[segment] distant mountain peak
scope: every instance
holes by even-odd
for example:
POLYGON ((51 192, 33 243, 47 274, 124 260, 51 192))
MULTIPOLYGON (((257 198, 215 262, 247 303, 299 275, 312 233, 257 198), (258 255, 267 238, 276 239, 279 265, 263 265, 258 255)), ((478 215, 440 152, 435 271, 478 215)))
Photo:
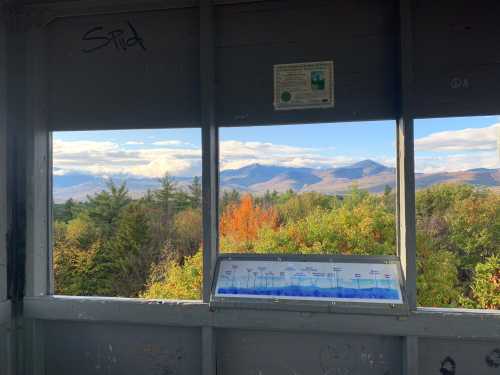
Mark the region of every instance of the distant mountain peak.
POLYGON ((347 168, 362 168, 379 167, 388 168, 382 164, 370 159, 366 159, 361 161, 360 161, 346 167, 347 168))
POLYGON ((334 168, 331 173, 334 178, 339 178, 353 180, 376 175, 384 172, 388 172, 394 169, 384 166, 384 165, 369 159, 366 159, 350 165, 342 167, 334 168))
POLYGON ((252 170, 260 168, 270 167, 274 167, 272 166, 268 166, 263 164, 257 163, 252 163, 243 166, 239 168, 234 168, 226 169, 223 171, 222 172, 230 173, 233 172, 240 172, 252 170))
POLYGON ((473 168, 475 169, 470 169, 465 172, 485 173, 490 173, 495 171, 495 169, 489 168, 473 168))
MULTIPOLYGON (((243 192, 262 193, 268 190, 285 191, 292 189, 299 192, 306 191, 316 191, 327 194, 344 194, 354 183, 360 188, 376 193, 383 192, 386 186, 395 187, 395 168, 387 166, 370 159, 365 159, 347 166, 324 169, 301 167, 295 167, 258 163, 249 164, 240 168, 223 170, 220 174, 220 183, 221 189, 235 189, 243 192)), ((87 196, 106 188, 106 179, 100 176, 78 173, 71 173, 63 175, 54 175, 54 198, 56 202, 62 202, 70 198, 77 200, 85 200, 87 196)), ((422 173, 416 173, 416 184, 419 189, 440 183, 467 183, 479 186, 500 186, 500 169, 475 168, 467 171, 434 173, 430 174, 422 173)), ((134 196, 141 196, 148 190, 153 190, 159 187, 159 182, 157 178, 119 175, 112 176, 116 183, 126 181, 129 192, 134 196)), ((182 186, 186 186, 192 181, 192 177, 173 177, 182 186)))

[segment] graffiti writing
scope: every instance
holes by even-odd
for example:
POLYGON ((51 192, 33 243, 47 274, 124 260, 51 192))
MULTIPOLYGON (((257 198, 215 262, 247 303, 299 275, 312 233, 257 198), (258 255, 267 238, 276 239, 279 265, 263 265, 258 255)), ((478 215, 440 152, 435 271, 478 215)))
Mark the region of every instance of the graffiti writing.
POLYGON ((82 40, 86 43, 86 47, 82 49, 83 52, 88 53, 94 52, 103 48, 110 46, 115 49, 121 51, 126 51, 131 48, 138 47, 145 51, 146 49, 144 41, 130 21, 126 21, 127 27, 126 29, 116 29, 106 32, 103 26, 97 26, 90 29, 83 35, 82 40))

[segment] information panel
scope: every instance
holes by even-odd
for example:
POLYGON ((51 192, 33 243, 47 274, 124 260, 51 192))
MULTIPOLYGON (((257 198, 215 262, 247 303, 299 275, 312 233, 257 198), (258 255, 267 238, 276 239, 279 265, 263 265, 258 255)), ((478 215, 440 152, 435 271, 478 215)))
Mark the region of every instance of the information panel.
POLYGON ((333 61, 325 61, 323 62, 317 62, 290 64, 282 64, 274 66, 274 104, 275 110, 309 109, 318 108, 330 108, 334 106, 334 78, 333 61))
POLYGON ((349 256, 333 261, 321 261, 301 259, 280 259, 272 260, 265 257, 261 259, 246 259, 242 257, 233 258, 227 257, 219 260, 214 295, 217 298, 296 300, 354 302, 386 304, 404 304, 403 298, 400 266, 399 262, 375 260, 371 261, 348 260, 349 256))

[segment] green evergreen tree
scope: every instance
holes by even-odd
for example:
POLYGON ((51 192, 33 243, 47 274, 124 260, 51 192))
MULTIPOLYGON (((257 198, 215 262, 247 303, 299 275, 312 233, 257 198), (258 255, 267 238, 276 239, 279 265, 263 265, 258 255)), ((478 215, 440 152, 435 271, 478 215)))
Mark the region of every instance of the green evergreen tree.
POLYGON ((102 237, 106 239, 110 237, 116 228, 116 224, 122 211, 131 201, 129 197, 125 182, 117 186, 112 179, 107 182, 108 190, 104 190, 97 194, 91 197, 88 197, 87 210, 88 215, 98 229, 102 237))
POLYGON ((191 204, 191 208, 196 209, 201 208, 202 200, 202 186, 200 177, 196 176, 195 175, 192 182, 189 186, 189 191, 191 204))
POLYGON ((139 292, 143 289, 147 279, 149 269, 158 259, 160 250, 151 246, 147 212, 143 206, 136 202, 129 205, 121 214, 118 222, 116 232, 111 241, 107 244, 106 248, 108 252, 104 257, 104 263, 108 263, 104 271, 111 281, 112 280, 111 284, 114 291, 113 295, 130 297, 137 296, 139 292))
POLYGON ((71 198, 62 204, 54 204, 53 214, 54 216, 54 220, 62 221, 63 222, 67 222, 73 219, 77 215, 78 207, 78 203, 71 198))
POLYGON ((172 204, 173 206, 174 197, 177 190, 177 183, 167 172, 163 177, 159 179, 161 186, 154 194, 156 202, 161 209, 168 214, 171 214, 173 209, 172 204))
POLYGON ((239 192, 235 189, 229 190, 231 191, 225 190, 223 191, 221 201, 220 199, 220 204, 221 212, 223 211, 229 206, 233 204, 236 204, 240 202, 241 196, 239 192))
POLYGON ((191 196, 186 192, 180 189, 174 193, 172 202, 173 208, 173 213, 176 214, 185 210, 191 208, 192 202, 191 196))

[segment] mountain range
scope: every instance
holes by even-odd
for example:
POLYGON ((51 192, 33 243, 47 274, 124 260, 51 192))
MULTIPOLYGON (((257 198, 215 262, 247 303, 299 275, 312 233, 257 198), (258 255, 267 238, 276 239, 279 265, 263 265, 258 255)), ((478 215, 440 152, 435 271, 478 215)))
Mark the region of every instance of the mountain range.
MULTIPOLYGON (((364 160, 348 166, 326 169, 300 168, 257 164, 253 164, 237 169, 225 170, 220 173, 220 185, 222 190, 231 189, 259 194, 274 190, 281 192, 291 189, 299 192, 314 191, 326 194, 344 194, 354 185, 361 189, 367 190, 373 193, 380 193, 388 186, 394 189, 396 172, 394 168, 385 166, 372 160, 364 160)), ((73 174, 55 175, 53 181, 55 203, 59 203, 71 198, 80 201, 106 188, 107 178, 91 175, 71 173, 73 174)), ((417 173, 415 177, 417 190, 439 183, 463 183, 498 188, 500 184, 500 169, 489 169, 481 168, 455 172, 444 172, 428 174, 417 173)), ((157 189, 160 185, 157 178, 137 177, 119 175, 111 177, 117 184, 126 181, 128 190, 132 196, 137 197, 143 195, 146 191, 157 189)), ((189 177, 174 177, 180 187, 186 187, 193 179, 189 177)))

